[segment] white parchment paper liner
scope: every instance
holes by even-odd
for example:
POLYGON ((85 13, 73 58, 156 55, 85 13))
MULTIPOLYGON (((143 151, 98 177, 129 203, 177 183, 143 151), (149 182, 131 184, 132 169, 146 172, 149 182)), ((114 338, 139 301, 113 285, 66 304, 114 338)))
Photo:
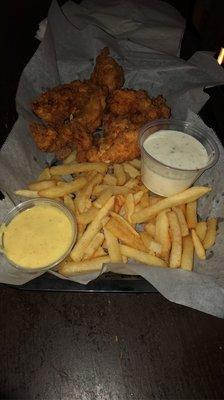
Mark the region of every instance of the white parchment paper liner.
MULTIPOLYGON (((196 53, 187 63, 177 57, 184 28, 183 20, 173 8, 162 2, 156 1, 139 2, 123 1, 119 2, 103 1, 84 1, 79 5, 69 2, 64 5, 62 11, 54 0, 48 14, 46 33, 42 42, 34 55, 23 71, 18 88, 16 101, 19 117, 0 153, 0 186, 6 196, 0 203, 0 219, 15 204, 22 200, 13 195, 13 191, 23 187, 37 176, 40 171, 53 156, 42 153, 37 149, 27 127, 29 121, 35 118, 30 109, 30 101, 42 91, 61 83, 88 78, 93 67, 94 59, 101 48, 108 45, 112 54, 124 67, 126 80, 125 87, 144 88, 153 96, 163 93, 172 109, 172 115, 180 119, 185 118, 208 129, 196 115, 208 98, 202 89, 206 86, 212 86, 224 83, 223 69, 218 66, 211 54, 204 52, 196 53)), ((201 218, 205 218, 209 215, 217 215, 220 219, 218 236, 216 244, 208 253, 208 259, 204 262, 195 261, 194 272, 156 268, 134 263, 126 265, 104 265, 102 272, 111 270, 119 273, 140 275, 150 282, 163 296, 170 300, 224 318, 224 249, 223 240, 224 228, 222 220, 224 212, 224 150, 213 132, 220 150, 220 159, 215 167, 203 174, 198 183, 213 186, 213 192, 201 200, 199 213, 201 218)), ((0 282, 10 284, 21 285, 40 275, 21 272, 8 265, 0 255, 0 282)), ((99 273, 76 276, 70 280, 85 284, 96 278, 99 273)), ((59 274, 52 272, 64 280, 59 274)))

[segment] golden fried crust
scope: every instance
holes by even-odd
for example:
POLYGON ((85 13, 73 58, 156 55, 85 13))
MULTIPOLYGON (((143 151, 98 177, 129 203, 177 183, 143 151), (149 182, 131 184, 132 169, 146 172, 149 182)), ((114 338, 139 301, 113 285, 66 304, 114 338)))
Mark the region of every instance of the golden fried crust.
POLYGON ((95 66, 93 71, 91 75, 91 79, 93 83, 107 89, 109 93, 113 91, 122 87, 124 83, 124 73, 122 68, 113 58, 109 56, 109 50, 106 46, 106 48, 102 49, 100 53, 97 57, 95 66))
POLYGON ((140 155, 140 151, 138 143, 139 133, 138 128, 127 119, 118 117, 118 118, 109 123, 105 126, 105 137, 102 139, 100 139, 97 146, 93 146, 86 154, 86 159, 91 162, 102 161, 108 163, 120 163, 125 161, 134 159, 140 155))

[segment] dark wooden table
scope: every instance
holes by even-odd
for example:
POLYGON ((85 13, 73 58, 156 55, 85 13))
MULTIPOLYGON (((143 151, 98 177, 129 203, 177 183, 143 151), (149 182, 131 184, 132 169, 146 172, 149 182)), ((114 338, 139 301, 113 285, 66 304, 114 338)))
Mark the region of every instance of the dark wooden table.
MULTIPOLYGON (((34 399, 111 400, 186 399, 224 399, 224 321, 220 319, 168 302, 159 294, 96 294, 27 292, 5 287, 0 287, 0 399, 34 399)), ((0 32, 1 53, 0 100, 1 143, 9 131, 16 117, 14 102, 15 92, 21 70, 33 53, 38 43, 34 38, 37 22, 46 15, 49 1, 24 1, 5 3, 6 11, 1 11, 0 32)))

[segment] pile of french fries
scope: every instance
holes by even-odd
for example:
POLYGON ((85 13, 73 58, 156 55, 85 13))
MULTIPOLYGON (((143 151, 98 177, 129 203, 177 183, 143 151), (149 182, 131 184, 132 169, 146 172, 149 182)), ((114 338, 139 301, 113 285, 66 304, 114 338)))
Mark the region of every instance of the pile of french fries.
POLYGON ((77 222, 77 241, 69 256, 59 267, 59 271, 62 275, 71 276, 101 270, 104 263, 125 263, 129 260, 134 260, 148 265, 160 267, 181 268, 190 272, 193 268, 194 251, 200 260, 206 260, 206 250, 212 246, 215 242, 217 227, 217 218, 210 218, 206 221, 198 221, 197 212, 197 200, 212 189, 207 187, 193 187, 165 199, 150 192, 143 184, 140 176, 141 162, 137 159, 121 164, 108 165, 104 163, 77 163, 73 152, 61 165, 45 168, 35 182, 30 183, 26 190, 19 190, 15 192, 18 196, 32 197, 43 197, 62 201, 73 212, 77 222))

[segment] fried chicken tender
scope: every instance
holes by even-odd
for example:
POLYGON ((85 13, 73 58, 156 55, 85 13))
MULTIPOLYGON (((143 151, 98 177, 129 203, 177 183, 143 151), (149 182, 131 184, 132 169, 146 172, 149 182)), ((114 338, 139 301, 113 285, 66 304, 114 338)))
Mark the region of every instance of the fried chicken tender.
POLYGON ((124 73, 122 68, 113 58, 109 56, 109 49, 105 46, 97 57, 95 66, 91 76, 91 79, 94 84, 98 85, 103 88, 106 88, 109 93, 113 91, 122 87, 124 83, 124 73))
POLYGON ((104 127, 105 137, 99 140, 98 143, 88 150, 85 156, 86 160, 94 162, 100 161, 118 163, 130 160, 140 155, 140 151, 138 143, 139 139, 139 128, 147 122, 161 118, 168 118, 170 115, 170 110, 162 96, 152 99, 150 99, 146 91, 142 90, 120 89, 113 92, 109 98, 107 104, 107 114, 104 115, 104 127))
POLYGON ((125 89, 121 89, 113 92, 109 98, 107 102, 107 118, 112 118, 118 116, 125 116, 129 118, 133 123, 138 125, 142 125, 149 121, 161 118, 169 118, 170 114, 170 108, 166 105, 165 100, 162 95, 151 99, 148 95, 146 91, 142 90, 125 89))
POLYGON ((37 145, 43 151, 54 152, 59 159, 63 159, 76 147, 78 151, 87 150, 92 144, 92 134, 102 123, 103 112, 106 105, 106 97, 102 89, 89 81, 82 82, 78 81, 74 81, 69 84, 60 86, 40 95, 37 100, 33 103, 33 110, 43 121, 47 126, 35 123, 31 124, 30 128, 37 145))
POLYGON ((111 122, 105 125, 104 131, 105 133, 105 137, 99 140, 97 145, 93 146, 86 154, 86 160, 91 162, 95 162, 100 161, 108 163, 120 163, 129 160, 133 159, 140 156, 140 150, 138 145, 138 141, 139 133, 138 128, 126 118, 122 117, 118 117, 111 122))

